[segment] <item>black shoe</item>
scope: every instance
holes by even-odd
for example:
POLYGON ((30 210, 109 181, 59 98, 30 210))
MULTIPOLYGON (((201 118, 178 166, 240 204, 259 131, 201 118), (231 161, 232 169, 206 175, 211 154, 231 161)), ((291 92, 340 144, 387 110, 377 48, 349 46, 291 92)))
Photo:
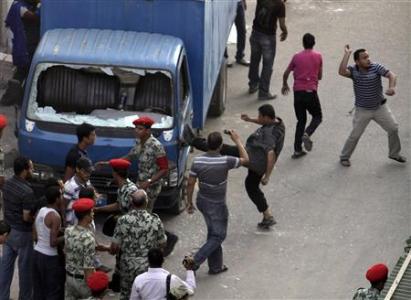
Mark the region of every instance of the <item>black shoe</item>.
POLYGON ((188 145, 192 145, 193 142, 196 136, 193 130, 189 124, 185 124, 183 131, 183 142, 187 144, 188 145))
POLYGON ((345 167, 350 167, 351 165, 351 163, 349 159, 340 159, 340 164, 345 167))
POLYGON ((304 134, 302 138, 302 141, 304 145, 304 147, 307 151, 311 151, 313 146, 313 142, 312 141, 308 135, 309 134, 305 133, 304 134))
POLYGON ((174 234, 166 231, 167 239, 167 243, 163 253, 164 257, 165 257, 169 256, 172 252, 178 240, 178 236, 177 236, 174 234))
POLYGON ((294 154, 290 157, 293 159, 297 159, 306 155, 308 153, 302 150, 297 152, 292 153, 294 154))
POLYGON ((276 98, 277 96, 277 95, 269 93, 265 94, 259 94, 258 99, 259 100, 264 101, 268 100, 272 100, 276 98))
POLYGON ((258 90, 258 86, 249 86, 249 91, 248 89, 249 94, 253 94, 257 92, 258 90))
POLYGON ((389 158, 401 163, 405 163, 407 161, 406 157, 400 155, 397 157, 389 157, 389 158))
POLYGON ((246 60, 243 58, 239 60, 236 60, 236 63, 244 66, 249 66, 250 64, 250 62, 246 60))
POLYGON ((216 275, 227 271, 228 269, 229 268, 225 265, 223 265, 220 270, 212 271, 214 270, 209 270, 208 273, 210 275, 216 275))
POLYGON ((258 227, 262 228, 267 229, 272 226, 276 224, 277 223, 272 215, 271 217, 267 218, 264 217, 262 221, 259 224, 258 222, 258 227))

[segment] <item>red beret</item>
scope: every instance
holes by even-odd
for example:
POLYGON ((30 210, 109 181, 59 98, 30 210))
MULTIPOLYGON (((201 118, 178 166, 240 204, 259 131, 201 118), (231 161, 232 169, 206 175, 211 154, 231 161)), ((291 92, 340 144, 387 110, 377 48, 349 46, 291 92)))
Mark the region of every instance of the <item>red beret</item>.
POLYGON ((1 114, 0 115, 0 129, 2 129, 6 127, 8 122, 7 119, 7 117, 5 115, 1 114))
POLYGON ((124 159, 111 159, 109 162, 111 167, 114 169, 127 169, 129 168, 131 164, 128 160, 124 159))
POLYGON ((95 205, 95 201, 89 198, 81 198, 73 202, 73 204, 72 207, 74 211, 79 213, 84 212, 86 212, 92 209, 95 205))
POLYGON ((108 288, 109 279, 107 274, 103 272, 99 271, 96 271, 88 277, 87 282, 88 287, 93 291, 96 292, 103 291, 107 288, 108 288))
POLYGON ((387 279, 388 275, 388 269, 386 265, 382 264, 375 264, 369 268, 366 274, 366 278, 371 282, 376 282, 381 281, 387 279))
POLYGON ((133 123, 135 126, 139 125, 144 126, 148 128, 149 128, 156 122, 153 119, 147 116, 143 116, 133 121, 133 123))

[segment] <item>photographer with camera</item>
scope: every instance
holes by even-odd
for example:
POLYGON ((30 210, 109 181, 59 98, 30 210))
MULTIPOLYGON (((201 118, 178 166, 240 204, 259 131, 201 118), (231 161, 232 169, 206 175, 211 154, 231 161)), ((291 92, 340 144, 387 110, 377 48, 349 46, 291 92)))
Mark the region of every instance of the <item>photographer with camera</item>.
POLYGON ((207 227, 208 233, 206 242, 193 257, 186 258, 192 261, 195 266, 194 270, 198 269, 201 264, 207 259, 209 267, 209 274, 217 274, 226 271, 228 268, 223 263, 223 255, 221 245, 225 239, 227 230, 228 220, 228 211, 226 203, 227 176, 230 169, 237 168, 248 163, 248 155, 242 143, 238 134, 233 130, 229 130, 224 132, 230 135, 231 139, 235 143, 239 153, 239 158, 230 155, 224 156, 220 154, 223 143, 222 135, 218 132, 213 132, 208 135, 207 142, 208 152, 194 158, 189 175, 187 189, 187 209, 190 214, 194 212, 194 208, 192 200, 195 184, 198 178, 199 184, 199 191, 197 195, 197 207, 204 217, 207 227))

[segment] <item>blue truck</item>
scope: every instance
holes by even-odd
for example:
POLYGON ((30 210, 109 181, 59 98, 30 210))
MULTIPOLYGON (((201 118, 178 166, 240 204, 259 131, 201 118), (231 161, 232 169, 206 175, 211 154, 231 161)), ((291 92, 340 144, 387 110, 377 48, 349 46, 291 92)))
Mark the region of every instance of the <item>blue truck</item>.
MULTIPOLYGON (((164 145, 169 161, 169 174, 163 181, 162 191, 156 203, 156 209, 164 209, 177 214, 183 209, 184 201, 185 174, 190 147, 182 141, 184 127, 202 128, 208 115, 219 116, 225 111, 227 74, 224 50, 235 15, 237 0, 43 0, 41 10, 41 41, 35 53, 25 87, 24 95, 17 126, 19 152, 33 161, 35 166, 34 186, 37 190, 48 178, 62 175, 67 152, 77 142, 75 127, 85 121, 96 126, 97 140, 88 152, 94 162, 125 156, 135 143, 132 121, 138 116, 147 115, 154 119, 153 133, 164 145)), ((114 201, 117 188, 112 184, 111 170, 107 168, 94 173, 90 180, 100 193, 107 195, 109 202, 114 201)), ((134 175, 138 170, 138 161, 132 168, 134 175)))

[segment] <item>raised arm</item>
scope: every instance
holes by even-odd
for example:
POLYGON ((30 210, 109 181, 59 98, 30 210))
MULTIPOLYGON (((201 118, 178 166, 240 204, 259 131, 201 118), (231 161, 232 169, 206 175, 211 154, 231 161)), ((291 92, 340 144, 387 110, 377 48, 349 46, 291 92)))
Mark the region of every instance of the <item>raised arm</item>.
POLYGON ((348 44, 347 44, 344 49, 345 52, 342 60, 339 66, 339 72, 338 70, 339 75, 349 78, 351 77, 351 73, 347 66, 348 65, 348 61, 352 52, 352 50, 348 44))

